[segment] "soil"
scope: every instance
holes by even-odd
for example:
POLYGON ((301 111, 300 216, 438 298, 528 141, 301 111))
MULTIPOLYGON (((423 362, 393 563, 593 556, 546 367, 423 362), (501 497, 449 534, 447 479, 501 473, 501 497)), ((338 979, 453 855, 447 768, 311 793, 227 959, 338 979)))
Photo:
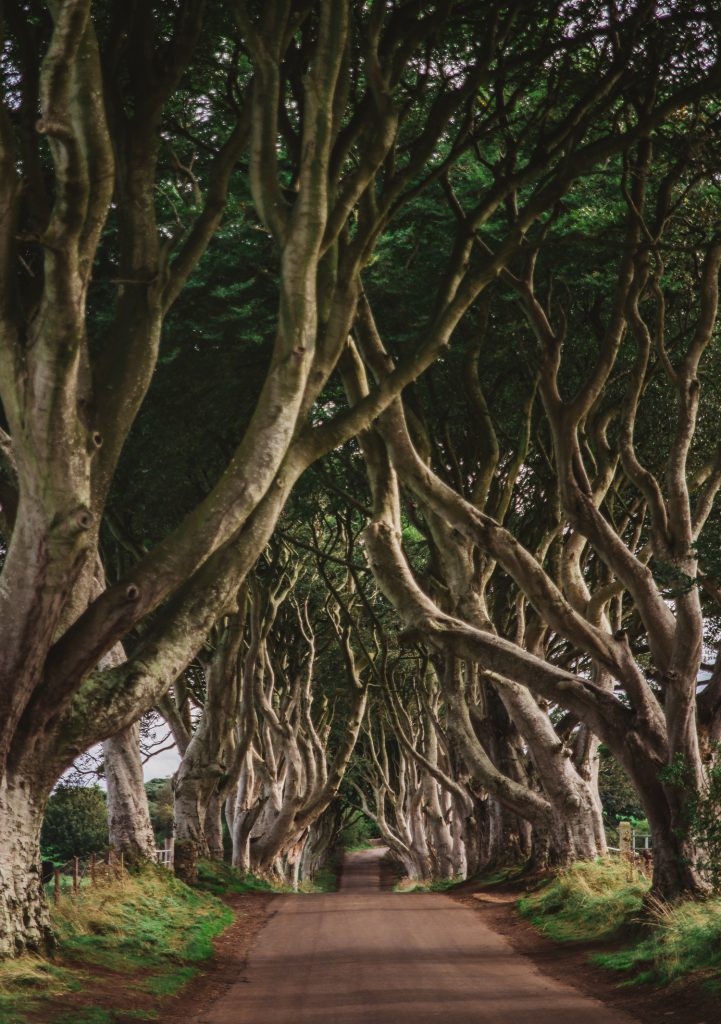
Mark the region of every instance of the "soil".
POLYGON ((621 941, 597 942, 559 943, 545 936, 516 912, 515 903, 528 889, 529 879, 479 888, 472 882, 459 886, 449 894, 452 898, 475 910, 486 925, 506 938, 516 951, 532 961, 543 974, 555 979, 572 983, 576 989, 634 1018, 642 1024, 715 1024, 719 1019, 718 998, 703 990, 698 983, 682 981, 660 988, 648 984, 628 986, 607 970, 593 965, 589 958, 594 954, 614 951, 630 943, 621 941))

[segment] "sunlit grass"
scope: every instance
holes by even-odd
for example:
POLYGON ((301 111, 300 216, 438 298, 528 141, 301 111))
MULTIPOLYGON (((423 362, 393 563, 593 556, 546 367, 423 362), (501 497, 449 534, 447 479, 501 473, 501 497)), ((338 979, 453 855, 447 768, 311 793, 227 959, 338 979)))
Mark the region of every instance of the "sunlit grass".
POLYGON ((583 941, 607 939, 641 911, 644 899, 650 888, 650 881, 631 865, 618 859, 607 858, 594 861, 577 863, 557 875, 537 892, 520 900, 518 906, 520 913, 556 941, 583 941))
POLYGON ((649 981, 664 984, 689 973, 699 973, 717 989, 721 983, 721 898, 703 902, 687 902, 671 905, 660 902, 652 902, 649 907, 649 920, 653 930, 647 938, 628 949, 595 957, 594 961, 605 967, 632 973, 631 981, 636 983, 649 981))

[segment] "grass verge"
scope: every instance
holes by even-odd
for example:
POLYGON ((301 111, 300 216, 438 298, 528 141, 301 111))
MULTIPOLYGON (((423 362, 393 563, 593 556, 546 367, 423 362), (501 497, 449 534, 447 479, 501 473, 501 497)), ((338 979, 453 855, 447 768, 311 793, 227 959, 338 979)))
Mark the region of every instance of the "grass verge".
POLYGON ((445 892, 457 885, 462 881, 460 878, 434 879, 430 881, 426 882, 416 879, 405 877, 399 880, 393 887, 393 891, 399 893, 409 893, 413 892, 436 893, 445 892))
MULTIPOLYGON (((291 886, 250 874, 242 873, 226 863, 200 860, 198 864, 198 877, 197 888, 218 895, 258 892, 269 892, 290 894, 296 892, 291 886)), ((331 892, 337 888, 337 880, 336 869, 332 863, 318 871, 313 881, 300 882, 297 893, 308 893, 331 892)))
POLYGON ((52 961, 30 956, 0 963, 0 1021, 4 1024, 22 1024, 26 1021, 52 1020, 62 1024, 110 1024, 116 1021, 153 1020, 156 1015, 154 1005, 158 996, 175 993, 198 971, 195 965, 212 955, 212 940, 233 921, 233 911, 211 894, 191 889, 161 869, 147 866, 140 872, 83 889, 76 900, 64 896, 58 906, 52 908, 53 925, 58 938, 58 952, 52 961), (93 1006, 86 1004, 92 991, 93 1006), (65 1007, 72 1002, 72 1012, 65 1007))
POLYGON ((649 983, 662 986, 681 978, 702 982, 713 992, 721 993, 721 898, 670 905, 649 897, 650 881, 626 863, 611 858, 588 863, 579 863, 562 872, 537 892, 519 901, 518 910, 543 932, 556 941, 602 941, 620 937, 623 927, 635 926, 638 937, 623 948, 594 954, 591 958, 593 963, 624 975, 623 985, 649 983))
POLYGON ((629 974, 628 984, 648 983, 665 984, 692 973, 714 992, 721 992, 721 899, 716 898, 702 903, 686 902, 671 906, 660 902, 651 905, 650 914, 651 931, 648 937, 627 949, 593 956, 594 962, 604 967, 629 974))
POLYGON ((242 873, 225 862, 201 860, 198 863, 198 875, 197 888, 201 890, 218 896, 228 894, 241 894, 253 892, 268 892, 291 891, 283 887, 276 886, 267 880, 251 874, 242 873))
POLYGON ((520 900, 518 906, 519 912, 555 941, 579 941, 606 940, 612 937, 640 911, 650 886, 649 880, 631 865, 616 859, 608 858, 589 862, 576 863, 560 873, 537 892, 520 900))

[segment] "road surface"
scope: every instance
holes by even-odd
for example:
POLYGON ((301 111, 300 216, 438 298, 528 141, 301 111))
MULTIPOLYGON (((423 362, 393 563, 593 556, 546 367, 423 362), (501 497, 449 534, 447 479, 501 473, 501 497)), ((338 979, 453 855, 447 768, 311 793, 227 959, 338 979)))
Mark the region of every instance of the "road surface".
POLYGON ((347 854, 339 893, 286 897, 278 901, 278 910, 263 928, 249 957, 246 976, 198 1018, 198 1024, 426 1024, 630 1024, 632 1019, 540 973, 531 962, 518 955, 504 938, 485 926, 480 914, 440 894, 398 894, 380 889, 379 859, 384 850, 347 854))

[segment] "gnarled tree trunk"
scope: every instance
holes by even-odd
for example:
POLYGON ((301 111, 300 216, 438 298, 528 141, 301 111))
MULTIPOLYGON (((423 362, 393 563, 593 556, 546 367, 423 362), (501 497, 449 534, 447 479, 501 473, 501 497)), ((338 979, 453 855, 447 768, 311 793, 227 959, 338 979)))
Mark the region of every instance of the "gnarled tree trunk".
POLYGON ((8 771, 0 781, 0 956, 39 951, 53 943, 47 906, 43 893, 39 845, 40 833, 49 787, 39 786, 30 773, 8 771))

